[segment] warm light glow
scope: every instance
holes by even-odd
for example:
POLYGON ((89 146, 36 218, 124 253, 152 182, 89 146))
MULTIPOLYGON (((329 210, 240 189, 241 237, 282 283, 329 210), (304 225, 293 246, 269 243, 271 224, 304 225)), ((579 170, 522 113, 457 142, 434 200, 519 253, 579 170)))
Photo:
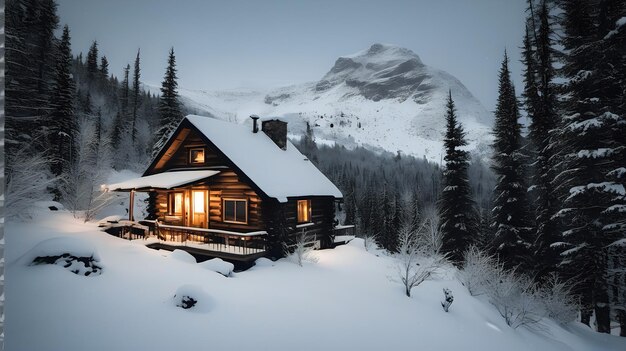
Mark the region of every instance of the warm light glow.
POLYGON ((190 157, 191 163, 203 163, 205 162, 205 158, 204 149, 191 149, 190 152, 190 157))
POLYGON ((310 222, 310 200, 298 200, 297 205, 297 211, 298 221, 299 223, 310 222))
POLYGON ((205 211, 205 192, 203 191, 194 191, 192 192, 193 196, 193 203, 194 207, 193 211, 196 213, 204 213, 205 211))
POLYGON ((169 201, 171 201, 171 205, 170 214, 175 215, 180 215, 182 214, 182 210, 183 194, 178 192, 170 195, 171 197, 173 194, 173 199, 169 201))

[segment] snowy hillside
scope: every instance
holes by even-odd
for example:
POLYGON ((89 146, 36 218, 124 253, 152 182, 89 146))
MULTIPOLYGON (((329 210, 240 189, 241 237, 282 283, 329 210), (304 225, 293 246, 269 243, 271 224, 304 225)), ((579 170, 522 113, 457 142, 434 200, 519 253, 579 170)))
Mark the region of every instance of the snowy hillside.
POLYGON ((100 232, 94 223, 83 223, 64 211, 48 211, 47 204, 40 204, 32 223, 7 223, 7 267, 6 350, 259 350, 397 350, 412 349, 437 350, 625 350, 626 344, 624 338, 596 333, 581 324, 572 324, 564 328, 549 320, 544 321, 544 330, 540 332, 509 328, 493 306, 479 298, 472 297, 456 279, 453 268, 446 268, 439 277, 415 287, 411 298, 406 297, 401 284, 390 279, 395 273, 395 261, 381 252, 365 252, 361 238, 335 249, 314 252, 318 262, 307 262, 301 267, 285 259, 273 263, 262 258, 253 269, 224 277, 224 265, 196 264, 194 259, 183 252, 167 253, 146 248, 141 242, 130 242, 100 232), (28 265, 36 257, 53 257, 65 253, 89 258, 92 275, 75 260, 66 267, 56 264, 28 265), (454 293, 454 302, 447 314, 440 307, 444 286, 454 293), (196 305, 189 309, 177 308, 185 296, 195 297, 196 305))
POLYGON ((489 133, 493 117, 466 88, 462 83, 448 73, 423 64, 418 55, 410 50, 392 45, 374 44, 369 49, 337 59, 333 67, 318 81, 266 91, 240 90, 224 91, 202 91, 181 89, 180 93, 185 104, 198 112, 241 123, 249 123, 248 116, 254 114, 265 116, 281 116, 290 122, 289 129, 292 134, 301 134, 307 121, 312 125, 319 141, 337 141, 347 146, 361 145, 375 149, 380 148, 394 153, 398 151, 440 162, 443 154, 442 143, 445 121, 445 100, 450 89, 457 107, 459 119, 466 130, 469 148, 484 152, 491 139, 489 133))

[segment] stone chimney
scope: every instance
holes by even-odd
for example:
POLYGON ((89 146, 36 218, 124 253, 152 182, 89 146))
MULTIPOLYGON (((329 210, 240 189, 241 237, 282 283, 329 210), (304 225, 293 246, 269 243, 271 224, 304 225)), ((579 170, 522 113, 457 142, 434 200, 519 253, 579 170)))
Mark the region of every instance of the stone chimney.
POLYGON ((287 122, 282 121, 278 119, 270 119, 268 120, 262 121, 262 131, 271 138, 277 146, 282 149, 286 151, 287 145, 287 122))

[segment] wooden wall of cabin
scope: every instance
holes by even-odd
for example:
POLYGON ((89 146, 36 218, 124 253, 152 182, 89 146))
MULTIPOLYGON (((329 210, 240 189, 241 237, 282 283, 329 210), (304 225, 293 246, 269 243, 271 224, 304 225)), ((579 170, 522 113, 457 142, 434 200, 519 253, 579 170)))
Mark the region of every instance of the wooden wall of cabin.
POLYGON ((220 173, 210 178, 208 184, 210 189, 209 200, 209 222, 210 228, 237 231, 245 231, 264 230, 263 222, 261 214, 261 199, 255 191, 247 184, 241 181, 235 172, 231 170, 220 170, 220 173), (247 199, 248 219, 247 224, 228 223, 223 221, 223 198, 240 199, 247 199))
POLYGON ((199 134, 195 130, 191 130, 178 149, 166 163, 164 167, 158 172, 180 168, 193 168, 197 167, 201 168, 205 167, 226 166, 225 162, 218 157, 217 153, 204 143, 199 134), (205 151, 205 162, 200 164, 189 164, 189 150, 195 147, 202 147, 205 151))
POLYGON ((253 189, 248 185, 240 180, 234 171, 227 169, 221 169, 219 173, 209 178, 206 182, 189 187, 182 188, 169 191, 157 191, 157 218, 167 224, 189 226, 182 218, 178 219, 168 214, 168 193, 173 192, 182 191, 187 194, 192 190, 208 190, 209 228, 227 230, 239 232, 244 232, 260 230, 264 230, 263 222, 261 214, 261 199, 253 189), (247 224, 229 223, 223 221, 223 198, 247 200, 248 213, 247 224))
POLYGON ((314 197, 312 198, 301 198, 295 199, 291 198, 286 204, 285 209, 285 215, 288 226, 290 230, 290 236, 294 237, 301 233, 304 228, 307 235, 315 236, 320 242, 322 248, 328 248, 332 242, 332 230, 334 226, 334 198, 330 197, 314 197), (311 225, 297 229, 297 200, 311 199, 311 225))

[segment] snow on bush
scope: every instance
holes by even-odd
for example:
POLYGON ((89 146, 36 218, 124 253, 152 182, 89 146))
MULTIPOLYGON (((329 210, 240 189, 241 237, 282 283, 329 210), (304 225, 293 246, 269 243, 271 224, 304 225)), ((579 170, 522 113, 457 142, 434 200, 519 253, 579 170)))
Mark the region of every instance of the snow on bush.
POLYGON ((397 279, 404 285, 406 297, 410 297, 412 288, 417 286, 427 279, 431 278, 444 265, 446 261, 443 256, 429 252, 429 249, 420 245, 417 235, 410 227, 410 225, 406 224, 400 228, 398 237, 399 243, 398 248, 398 252, 394 255, 398 261, 397 272, 397 279))
POLYGON ((443 234, 440 229, 440 219, 435 207, 432 206, 425 209, 424 211, 417 230, 417 238, 419 245, 425 248, 430 253, 434 255, 439 254, 443 243, 443 234))
POLYGON ((493 304, 509 326, 515 329, 521 326, 525 326, 531 328, 536 328, 545 314, 540 298, 538 286, 531 279, 525 276, 516 274, 515 270, 506 270, 502 264, 497 263, 491 273, 492 274, 486 281, 487 286, 486 288, 489 301, 493 304))
POLYGON ((18 218, 23 219, 30 218, 32 214, 34 204, 39 201, 49 200, 51 197, 47 189, 53 185, 59 180, 48 171, 50 160, 41 154, 35 153, 26 149, 21 149, 16 151, 14 156, 7 160, 6 177, 6 194, 4 208, 5 212, 4 215, 8 218, 18 218))
POLYGON ((509 326, 516 328, 523 326, 534 328, 539 327, 541 319, 545 316, 553 319, 562 324, 569 322, 575 319, 578 307, 572 293, 571 286, 561 280, 555 275, 550 276, 543 286, 539 286, 531 279, 512 270, 507 270, 498 262, 496 258, 485 253, 474 247, 470 247, 465 254, 465 263, 463 268, 459 273, 459 279, 473 296, 482 295, 487 296, 489 302, 493 304, 509 326))
POLYGON ((566 324, 575 320, 579 311, 580 307, 573 293, 573 285, 560 279, 557 274, 552 273, 544 283, 539 292, 543 306, 546 311, 548 317, 562 324, 566 324))
POLYGON ((491 272, 496 262, 495 257, 491 256, 472 245, 464 254, 464 264, 463 269, 459 271, 458 276, 460 281, 468 290, 472 296, 477 296, 486 293, 485 289, 487 285, 487 281, 493 272, 491 272))
POLYGON ((234 269, 234 265, 219 258, 215 258, 197 264, 202 267, 218 273, 223 275, 228 278, 232 273, 234 269))
POLYGON ((307 233, 304 229, 301 233, 296 236, 296 241, 294 246, 285 250, 288 252, 290 252, 287 257, 291 261, 296 263, 300 266, 303 266, 303 262, 307 261, 308 262, 314 263, 318 261, 318 258, 313 255, 313 251, 315 246, 313 237, 307 234, 307 233))
POLYGON ((184 262, 196 264, 196 258, 184 250, 176 249, 167 257, 174 259, 184 262))
POLYGON ((377 243, 378 235, 374 234, 376 233, 365 232, 364 233, 361 237, 363 240, 365 250, 368 251, 374 250, 378 248, 377 243))
POLYGON ((499 263, 495 257, 487 254, 472 246, 465 254, 465 263, 463 269, 459 274, 462 282, 474 296, 485 294, 509 326, 516 328, 520 326, 530 326, 539 322, 544 314, 542 307, 538 301, 539 297, 537 286, 529 278, 518 276, 514 270, 508 271, 499 263))
POLYGON ((200 286, 194 285, 183 285, 177 289, 172 299, 172 302, 174 306, 187 310, 204 313, 209 312, 214 306, 213 300, 200 286))
POLYGON ((67 237, 60 237, 42 241, 22 256, 18 261, 22 265, 41 265, 46 264, 59 265, 77 275, 90 276, 96 276, 102 274, 102 268, 100 264, 100 258, 96 250, 88 241, 80 239, 67 237))

